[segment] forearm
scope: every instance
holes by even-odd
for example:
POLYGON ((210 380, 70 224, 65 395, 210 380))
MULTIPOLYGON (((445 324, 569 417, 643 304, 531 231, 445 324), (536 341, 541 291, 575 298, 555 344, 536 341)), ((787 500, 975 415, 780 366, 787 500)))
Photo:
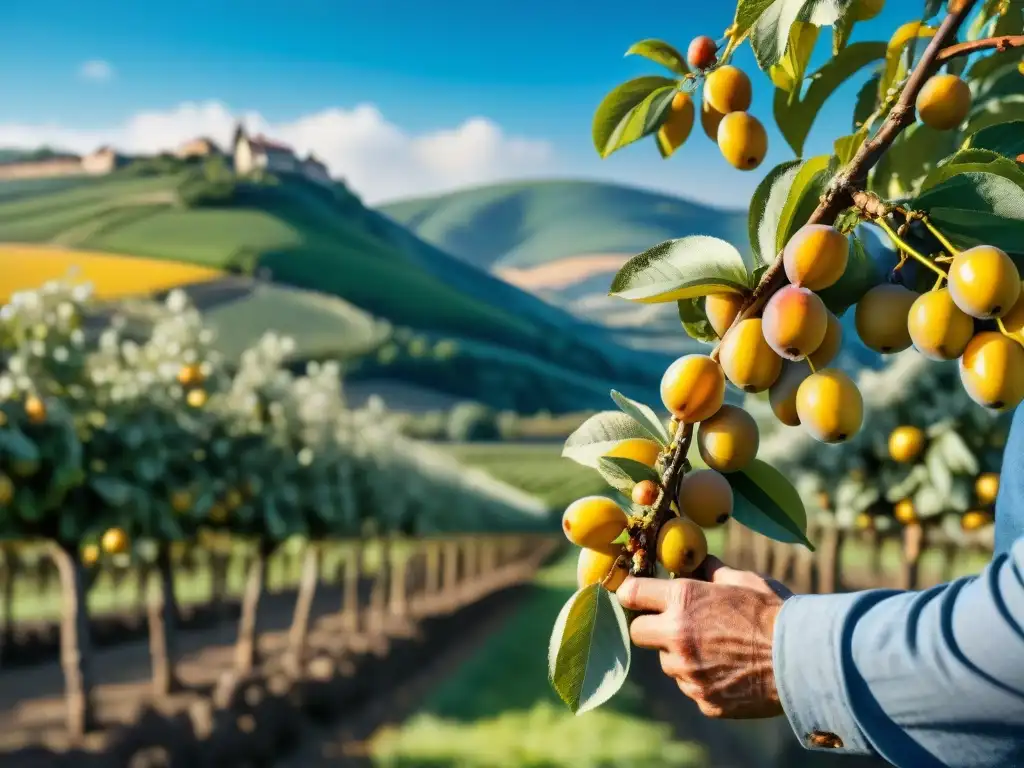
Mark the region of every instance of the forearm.
POLYGON ((917 593, 874 591, 842 595, 792 597, 781 610, 775 629, 775 672, 783 706, 798 736, 809 747, 831 748, 827 735, 812 739, 814 732, 837 735, 842 744, 836 751, 879 755, 902 767, 963 766, 973 768, 1024 765, 1024 543, 1021 539, 1010 554, 995 561, 978 577, 917 593))

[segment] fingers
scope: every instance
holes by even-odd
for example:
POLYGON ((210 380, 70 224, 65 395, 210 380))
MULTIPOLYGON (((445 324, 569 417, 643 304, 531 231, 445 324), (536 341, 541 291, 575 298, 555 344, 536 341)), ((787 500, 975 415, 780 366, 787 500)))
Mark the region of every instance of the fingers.
POLYGON ((621 605, 625 608, 637 611, 649 611, 662 612, 670 605, 674 588, 670 580, 651 578, 628 577, 618 589, 616 593, 621 605))
POLYGON ((732 571, 725 563, 715 556, 708 554, 699 570, 700 574, 700 578, 708 582, 714 583, 716 579, 716 574, 721 578, 720 572, 724 569, 727 571, 732 571))
POLYGON ((629 629, 632 642, 639 647, 651 649, 664 649, 671 640, 662 614, 642 614, 634 618, 629 629))

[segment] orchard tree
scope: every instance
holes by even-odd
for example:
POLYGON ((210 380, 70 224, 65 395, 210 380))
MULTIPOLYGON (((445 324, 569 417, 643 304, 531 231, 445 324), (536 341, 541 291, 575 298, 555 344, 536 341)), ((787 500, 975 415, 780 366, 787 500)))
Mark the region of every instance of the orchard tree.
POLYGON ((628 673, 630 654, 627 616, 611 592, 628 573, 645 576, 697 574, 708 549, 704 531, 730 518, 771 539, 808 546, 806 508, 795 486, 758 455, 759 425, 745 410, 725 402, 727 387, 767 396, 777 421, 829 446, 850 442, 862 431, 866 404, 854 379, 831 365, 843 342, 840 317, 852 308, 860 342, 886 356, 914 347, 927 359, 956 362, 958 383, 976 407, 1006 413, 1024 399, 1024 127, 1022 66, 1024 7, 1018 0, 926 0, 921 17, 901 25, 888 41, 855 41, 858 23, 879 14, 881 0, 739 0, 733 22, 718 42, 704 35, 690 43, 686 56, 662 40, 642 40, 627 51, 663 65, 672 75, 635 78, 611 91, 594 116, 593 141, 601 157, 650 136, 665 159, 674 155, 690 136, 699 106, 702 129, 736 170, 758 169, 767 153, 767 131, 751 110, 754 87, 749 75, 730 62, 747 41, 773 92, 773 120, 796 158, 769 169, 750 200, 749 256, 717 237, 691 236, 662 243, 630 259, 613 279, 610 294, 641 303, 676 302, 685 333, 714 347, 708 355, 685 355, 667 368, 661 384, 662 404, 672 417, 668 425, 649 407, 612 392, 620 411, 596 414, 568 439, 563 455, 596 469, 630 500, 629 509, 603 499, 581 499, 566 510, 562 529, 580 547, 579 588, 557 618, 548 655, 552 686, 575 713, 593 709, 614 694, 628 673), (822 105, 838 87, 868 69, 854 106, 850 134, 838 137, 830 155, 804 157, 804 143, 822 105), (883 265, 868 256, 861 228, 874 227, 893 244, 897 258, 883 265), (823 29, 831 28, 831 59, 811 73, 808 69, 823 29), (693 471, 688 456, 693 439, 704 468, 693 471))

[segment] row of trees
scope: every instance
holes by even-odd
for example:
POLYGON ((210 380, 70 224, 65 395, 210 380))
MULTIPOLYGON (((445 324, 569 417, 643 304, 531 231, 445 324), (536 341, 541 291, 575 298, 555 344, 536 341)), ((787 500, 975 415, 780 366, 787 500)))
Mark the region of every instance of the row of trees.
MULTIPOLYGON (((280 543, 299 535, 310 541, 456 532, 543 530, 550 524, 547 511, 539 501, 404 438, 378 401, 356 411, 346 406, 338 364, 314 363, 300 376, 283 365, 293 347, 291 340, 268 334, 232 367, 215 352, 213 335, 182 292, 174 291, 142 321, 93 304, 88 286, 52 283, 36 291, 17 294, 0 311, 0 537, 7 541, 44 540, 50 545, 63 589, 62 652, 72 734, 82 734, 90 725, 88 619, 85 608, 87 573, 82 550, 120 555, 145 542, 154 549, 164 599, 158 647, 173 649, 175 607, 169 545, 213 532, 254 543, 238 639, 237 665, 243 674, 253 667, 256 625, 268 557, 280 543)), ((173 661, 166 676, 166 687, 173 685, 173 661)))

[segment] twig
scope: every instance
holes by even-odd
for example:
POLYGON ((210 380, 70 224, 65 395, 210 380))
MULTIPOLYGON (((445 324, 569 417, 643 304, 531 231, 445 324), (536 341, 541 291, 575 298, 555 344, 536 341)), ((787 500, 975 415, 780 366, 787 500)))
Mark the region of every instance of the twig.
POLYGON ((671 504, 675 497, 679 479, 685 471, 684 466, 691 442, 694 424, 679 423, 674 438, 675 447, 662 478, 663 492, 649 522, 644 528, 638 543, 643 554, 638 563, 635 559, 631 572, 638 576, 653 576, 656 562, 655 554, 658 534, 662 526, 672 515, 671 504))
POLYGON ((936 58, 937 64, 941 65, 953 58, 995 48, 999 53, 1015 48, 1024 48, 1024 34, 1015 36, 999 36, 960 43, 944 48, 936 58))

